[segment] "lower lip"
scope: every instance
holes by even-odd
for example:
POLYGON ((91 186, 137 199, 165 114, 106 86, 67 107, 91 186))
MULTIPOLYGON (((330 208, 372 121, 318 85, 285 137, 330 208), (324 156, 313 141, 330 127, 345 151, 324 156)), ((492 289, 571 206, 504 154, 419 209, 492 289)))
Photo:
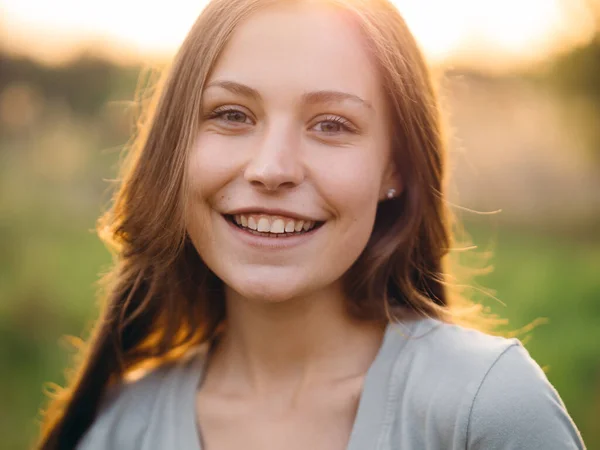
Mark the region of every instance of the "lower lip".
POLYGON ((249 246, 264 249, 271 249, 275 250, 282 249, 286 249, 302 245, 314 237, 318 231, 322 229, 325 224, 310 231, 300 234, 283 237, 269 237, 256 235, 248 232, 228 220, 222 215, 221 216, 222 220, 227 224, 237 237, 249 246))

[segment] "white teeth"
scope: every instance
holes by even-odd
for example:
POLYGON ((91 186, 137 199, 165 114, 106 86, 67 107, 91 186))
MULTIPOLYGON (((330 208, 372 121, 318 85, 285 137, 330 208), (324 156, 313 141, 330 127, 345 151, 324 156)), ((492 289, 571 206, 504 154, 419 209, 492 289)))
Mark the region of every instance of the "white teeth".
POLYGON ((284 224, 283 220, 279 219, 277 219, 271 224, 269 232, 274 233, 275 233, 279 234, 284 233, 284 224))
POLYGON ((270 226, 269 221, 268 219, 263 217, 259 219, 257 231, 262 232, 269 232, 270 230, 270 226))
POLYGON ((269 232, 274 234, 278 234, 308 231, 315 227, 315 221, 310 221, 286 219, 257 215, 247 215, 237 214, 233 216, 233 220, 237 225, 257 231, 262 232, 269 232))
POLYGON ((257 230, 257 225, 255 220, 253 217, 249 217, 248 220, 248 225, 247 223, 248 228, 252 229, 253 230, 257 230))

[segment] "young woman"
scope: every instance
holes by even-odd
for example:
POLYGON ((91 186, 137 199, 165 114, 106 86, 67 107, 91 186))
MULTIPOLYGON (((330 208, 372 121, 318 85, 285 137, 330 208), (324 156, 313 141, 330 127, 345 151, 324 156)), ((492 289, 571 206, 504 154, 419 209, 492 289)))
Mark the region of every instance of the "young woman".
POLYGON ((424 61, 397 10, 385 0, 214 0, 206 7, 180 49, 125 166, 119 192, 99 228, 118 254, 107 303, 77 377, 49 408, 40 449, 321 450, 522 449, 580 449, 584 446, 557 393, 518 341, 495 337, 458 325, 459 311, 449 292, 446 259, 452 244, 444 187, 445 157, 436 101, 424 61))

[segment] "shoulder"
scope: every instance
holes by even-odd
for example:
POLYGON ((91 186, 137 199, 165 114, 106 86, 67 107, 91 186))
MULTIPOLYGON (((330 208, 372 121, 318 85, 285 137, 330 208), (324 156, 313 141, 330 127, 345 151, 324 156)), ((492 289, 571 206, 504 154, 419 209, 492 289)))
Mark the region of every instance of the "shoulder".
POLYGON ((407 324, 393 324, 390 333, 395 345, 400 348, 397 354, 394 370, 394 378, 406 378, 409 373, 416 386, 410 386, 418 392, 430 393, 435 386, 439 395, 456 393, 457 398, 464 399, 463 393, 468 392, 474 395, 488 372, 504 354, 514 348, 523 348, 518 340, 489 335, 476 330, 466 328, 432 319, 426 319, 407 324))
POLYGON ((516 339, 509 339, 484 333, 477 330, 467 328, 457 325, 443 322, 433 319, 424 319, 405 325, 397 323, 392 325, 393 338, 406 341, 403 352, 408 354, 424 366, 432 364, 444 369, 444 373, 451 377, 457 377, 463 380, 466 374, 474 375, 482 370, 486 370, 505 352, 512 347, 521 347, 520 342, 516 339))
POLYGON ((402 325, 395 326, 395 337, 403 348, 398 354, 394 371, 394 382, 402 386, 401 408, 410 408, 416 415, 410 420, 422 420, 422 424, 412 423, 414 429, 427 423, 425 439, 452 442, 459 448, 481 449, 532 448, 583 448, 577 430, 569 417, 561 400, 541 369, 517 339, 506 339, 459 326, 428 319, 417 323, 411 330, 410 336, 402 332, 402 325))
POLYGON ((101 450, 117 448, 143 448, 144 439, 146 439, 151 422, 156 413, 165 407, 165 401, 175 398, 187 379, 195 375, 194 367, 200 358, 196 352, 194 354, 178 361, 167 363, 146 372, 140 371, 108 389, 102 401, 96 418, 78 445, 77 450, 101 450))
POLYGON ((489 369, 482 381, 473 402, 468 422, 468 448, 477 449, 489 449, 522 448, 546 450, 557 449, 580 449, 584 448, 579 432, 567 412, 562 400, 541 369, 522 346, 515 346, 502 354, 489 369))

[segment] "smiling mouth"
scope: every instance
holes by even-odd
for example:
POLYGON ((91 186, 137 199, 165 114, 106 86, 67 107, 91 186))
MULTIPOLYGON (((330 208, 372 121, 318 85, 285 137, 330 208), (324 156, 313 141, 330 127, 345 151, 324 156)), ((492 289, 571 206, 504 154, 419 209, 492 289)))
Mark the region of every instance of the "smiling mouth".
POLYGON ((238 214, 234 215, 224 214, 225 219, 238 228, 253 235, 271 238, 284 238, 312 233, 322 226, 326 222, 295 219, 278 216, 256 215, 246 215, 238 214))

